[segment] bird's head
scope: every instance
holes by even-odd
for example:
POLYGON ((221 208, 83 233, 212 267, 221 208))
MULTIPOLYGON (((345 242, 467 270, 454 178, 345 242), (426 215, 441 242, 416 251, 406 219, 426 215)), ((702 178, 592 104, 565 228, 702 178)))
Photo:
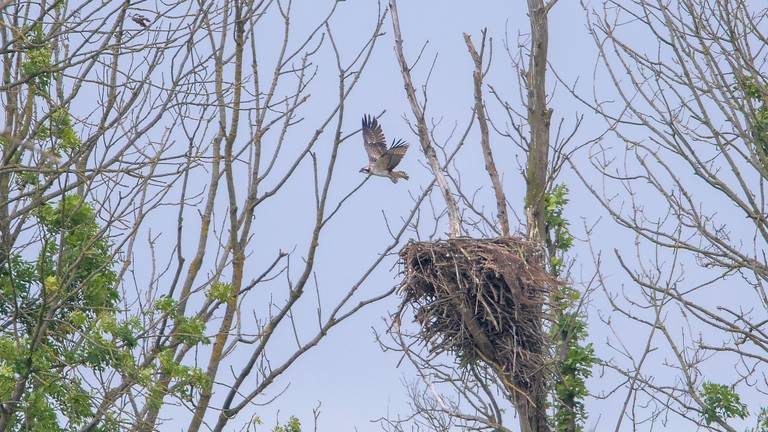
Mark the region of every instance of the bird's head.
POLYGON ((362 168, 358 171, 361 173, 368 174, 370 174, 370 168, 367 166, 362 168))

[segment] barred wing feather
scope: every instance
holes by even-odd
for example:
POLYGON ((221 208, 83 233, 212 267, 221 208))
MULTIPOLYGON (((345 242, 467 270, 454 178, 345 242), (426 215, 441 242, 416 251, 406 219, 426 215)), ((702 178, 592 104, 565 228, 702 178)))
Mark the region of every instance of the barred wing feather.
POLYGON ((386 140, 382 129, 376 118, 370 115, 364 115, 362 121, 362 129, 365 149, 368 155, 369 161, 371 163, 375 163, 387 152, 386 145, 386 140))
POLYGON ((382 157, 377 160, 375 164, 377 168, 384 170, 392 170, 398 165, 406 153, 409 145, 403 140, 398 140, 393 142, 392 146, 388 149, 386 151, 382 157))

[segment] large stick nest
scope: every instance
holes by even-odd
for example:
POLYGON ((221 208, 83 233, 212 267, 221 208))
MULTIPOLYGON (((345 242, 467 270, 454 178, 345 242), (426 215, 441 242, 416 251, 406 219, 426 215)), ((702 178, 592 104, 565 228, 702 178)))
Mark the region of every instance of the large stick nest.
POLYGON ((453 239, 435 242, 409 242, 400 252, 403 268, 404 279, 399 289, 402 299, 400 315, 410 306, 420 327, 417 337, 427 344, 432 354, 450 353, 458 357, 463 366, 480 360, 494 367, 516 386, 525 389, 530 388, 532 376, 544 372, 544 366, 549 364, 545 338, 542 329, 545 310, 544 304, 548 291, 559 282, 546 271, 542 249, 532 242, 522 237, 497 239, 453 239))

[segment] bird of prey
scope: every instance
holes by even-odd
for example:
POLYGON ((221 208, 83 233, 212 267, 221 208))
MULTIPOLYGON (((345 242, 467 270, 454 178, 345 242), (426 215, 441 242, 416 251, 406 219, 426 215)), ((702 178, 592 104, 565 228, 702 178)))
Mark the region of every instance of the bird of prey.
POLYGON ((368 165, 360 169, 361 173, 389 178, 393 183, 397 183, 398 179, 403 179, 408 180, 409 178, 405 172, 392 170, 400 163, 408 148, 408 144, 403 140, 394 140, 391 146, 387 148, 384 134, 381 127, 376 118, 369 115, 364 115, 362 121, 362 129, 364 146, 367 153, 369 161, 368 165))
POLYGON ((151 21, 150 19, 140 14, 134 14, 131 18, 132 20, 143 28, 147 28, 149 25, 151 21))

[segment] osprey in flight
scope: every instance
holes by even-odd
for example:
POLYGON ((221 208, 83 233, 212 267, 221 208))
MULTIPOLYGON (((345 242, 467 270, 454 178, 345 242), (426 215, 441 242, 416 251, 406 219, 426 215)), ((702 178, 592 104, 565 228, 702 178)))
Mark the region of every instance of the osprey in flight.
POLYGON ((370 175, 380 176, 389 178, 394 184, 401 178, 406 180, 410 179, 404 171, 392 171, 400 163, 408 148, 408 144, 403 140, 394 140, 391 146, 387 148, 384 134, 381 127, 375 118, 369 115, 364 115, 362 121, 362 129, 364 145, 366 151, 368 155, 369 164, 361 169, 360 172, 370 175))

